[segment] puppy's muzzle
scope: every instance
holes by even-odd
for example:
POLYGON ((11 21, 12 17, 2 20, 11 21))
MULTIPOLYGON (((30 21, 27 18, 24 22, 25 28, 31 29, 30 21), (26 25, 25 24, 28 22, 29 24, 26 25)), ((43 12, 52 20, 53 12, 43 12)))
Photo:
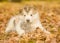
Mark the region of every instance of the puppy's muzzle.
POLYGON ((28 19, 25 21, 30 22, 30 20, 28 19))

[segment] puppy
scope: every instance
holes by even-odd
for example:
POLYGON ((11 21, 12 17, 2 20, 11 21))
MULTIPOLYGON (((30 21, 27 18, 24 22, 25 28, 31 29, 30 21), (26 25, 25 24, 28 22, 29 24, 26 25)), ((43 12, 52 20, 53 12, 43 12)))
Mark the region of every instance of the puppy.
POLYGON ((16 31, 18 35, 21 35, 28 32, 32 32, 32 31, 36 30, 37 27, 39 27, 41 31, 42 30, 44 33, 49 34, 51 33, 46 30, 45 29, 42 25, 40 19, 40 17, 38 11, 33 7, 27 6, 23 8, 22 9, 19 14, 11 18, 8 23, 5 31, 7 33, 11 31, 15 31, 14 30, 16 31))

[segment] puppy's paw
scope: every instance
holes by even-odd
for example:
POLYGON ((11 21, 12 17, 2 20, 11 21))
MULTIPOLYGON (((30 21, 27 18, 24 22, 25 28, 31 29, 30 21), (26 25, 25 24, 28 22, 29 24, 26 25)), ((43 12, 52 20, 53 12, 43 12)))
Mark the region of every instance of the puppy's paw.
POLYGON ((24 32, 26 31, 22 30, 18 32, 19 37, 20 36, 26 33, 24 32))

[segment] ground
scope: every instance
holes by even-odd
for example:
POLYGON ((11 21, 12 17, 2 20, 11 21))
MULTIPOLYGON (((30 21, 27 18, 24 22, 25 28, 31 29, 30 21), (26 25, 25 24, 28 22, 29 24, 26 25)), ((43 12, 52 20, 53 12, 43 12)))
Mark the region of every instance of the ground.
POLYGON ((60 3, 59 2, 33 2, 33 1, 32 2, 21 2, 21 3, 8 3, 8 2, 2 2, 2 3, 0 3, 0 43, 60 43, 60 3), (18 34, 15 31, 14 32, 11 32, 9 34, 6 35, 4 31, 5 31, 7 24, 10 18, 13 16, 17 15, 21 7, 22 8, 24 5, 28 4, 28 5, 34 5, 38 10, 40 14, 41 22, 42 22, 42 24, 46 30, 51 32, 50 40, 49 41, 47 41, 48 40, 44 33, 38 28, 34 31, 32 33, 26 33, 26 35, 23 35, 21 37, 18 37, 18 34), (46 39, 47 39, 47 40, 46 39))

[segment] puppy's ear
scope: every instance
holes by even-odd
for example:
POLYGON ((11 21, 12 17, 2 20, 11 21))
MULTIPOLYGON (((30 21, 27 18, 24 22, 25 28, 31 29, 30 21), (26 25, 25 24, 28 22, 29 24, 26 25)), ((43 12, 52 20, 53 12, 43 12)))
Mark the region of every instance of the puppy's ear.
POLYGON ((36 5, 34 5, 31 7, 35 10, 37 10, 37 9, 36 5))
POLYGON ((35 6, 34 4, 33 9, 35 12, 35 13, 39 13, 38 9, 36 5, 35 6))
POLYGON ((22 15, 23 15, 23 9, 19 9, 19 13, 17 14, 22 15))
POLYGON ((22 13, 22 9, 19 9, 19 13, 22 13))

